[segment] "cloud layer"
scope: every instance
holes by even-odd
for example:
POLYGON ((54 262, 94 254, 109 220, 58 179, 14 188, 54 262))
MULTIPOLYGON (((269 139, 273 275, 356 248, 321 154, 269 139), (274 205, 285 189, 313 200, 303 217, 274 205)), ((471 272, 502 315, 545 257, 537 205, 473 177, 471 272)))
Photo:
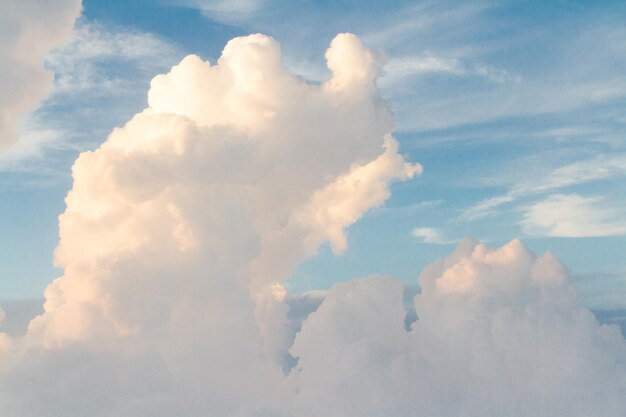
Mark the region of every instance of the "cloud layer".
POLYGON ((44 313, 32 321, 25 337, 1 336, 2 368, 0 375, 0 414, 19 417, 254 416, 318 417, 323 416, 619 416, 626 406, 626 344, 617 327, 599 325, 592 313, 578 306, 564 267, 550 255, 535 257, 516 240, 496 250, 466 239, 451 255, 427 267, 419 278, 421 290, 412 306, 418 318, 407 332, 403 284, 395 278, 369 277, 334 286, 323 295, 297 302, 282 285, 299 263, 328 241, 336 254, 347 249, 345 229, 388 198, 391 182, 408 180, 421 172, 421 165, 405 162, 391 133, 394 125, 393 115, 375 87, 381 63, 354 35, 338 34, 325 54, 332 76, 319 85, 308 84, 283 70, 279 43, 261 34, 231 40, 214 66, 193 55, 153 79, 148 96, 149 107, 118 129, 95 151, 82 153, 73 167, 74 183, 60 221, 60 239, 55 261, 65 272, 45 292, 44 313))

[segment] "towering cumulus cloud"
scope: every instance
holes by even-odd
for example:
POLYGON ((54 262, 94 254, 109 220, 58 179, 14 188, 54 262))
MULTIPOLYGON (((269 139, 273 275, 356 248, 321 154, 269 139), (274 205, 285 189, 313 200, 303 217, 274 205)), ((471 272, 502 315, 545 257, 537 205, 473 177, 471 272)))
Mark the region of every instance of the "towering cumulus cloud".
POLYGON ((495 251, 470 241, 462 242, 454 254, 426 268, 419 281, 423 292, 414 299, 418 320, 406 331, 402 284, 394 278, 367 278, 334 286, 296 334, 290 321, 284 281, 299 263, 328 241, 337 254, 346 249, 345 229, 371 208, 385 203, 391 182, 411 179, 422 167, 405 162, 392 135, 393 115, 375 87, 380 61, 352 34, 335 37, 326 55, 331 77, 320 85, 311 85, 283 70, 279 45, 269 37, 256 35, 230 40, 215 66, 190 55, 167 74, 154 77, 148 97, 149 107, 118 129, 97 150, 81 154, 73 168, 74 186, 66 198, 67 208, 60 218, 60 240, 55 260, 65 273, 45 290, 45 312, 30 323, 27 335, 21 338, 1 337, 0 414, 21 417, 157 417, 182 416, 199 417, 504 416, 619 416, 624 410, 626 343, 616 328, 598 325, 591 313, 577 306, 563 267, 550 256, 536 258, 515 241, 495 251))
POLYGON ((343 34, 334 39, 326 55, 333 76, 320 86, 308 84, 283 70, 279 44, 268 36, 256 35, 230 40, 215 66, 189 55, 167 74, 154 77, 148 97, 149 107, 113 133, 98 150, 81 154, 73 168, 74 185, 66 199, 67 209, 60 219, 60 240, 55 261, 66 272, 45 290, 45 313, 30 324, 28 335, 9 351, 2 389, 3 405, 15 415, 94 416, 186 415, 211 416, 238 415, 264 406, 273 396, 289 358, 287 350, 292 341, 282 283, 300 260, 315 253, 320 244, 329 240, 336 251, 345 249, 344 229, 387 198, 391 181, 405 180, 422 171, 420 166, 406 163, 391 135, 393 116, 386 102, 379 97, 374 83, 380 62, 354 35, 343 34), (36 402, 27 392, 38 393, 36 402))
POLYGON ((18 136, 18 123, 25 113, 34 109, 45 96, 52 83, 53 73, 44 69, 44 58, 50 49, 58 45, 69 35, 75 20, 79 16, 81 8, 81 0, 52 0, 48 1, 28 0, 1 0, 0 5, 0 68, 2 76, 0 80, 0 149, 12 144, 18 136))

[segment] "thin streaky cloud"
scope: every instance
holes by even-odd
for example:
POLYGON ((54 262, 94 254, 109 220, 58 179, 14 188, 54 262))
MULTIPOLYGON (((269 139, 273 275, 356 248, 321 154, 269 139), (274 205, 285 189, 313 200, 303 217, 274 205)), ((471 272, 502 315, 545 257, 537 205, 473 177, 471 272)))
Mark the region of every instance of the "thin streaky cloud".
POLYGON ((264 5, 267 0, 185 0, 181 1, 172 1, 170 4, 174 6, 198 9, 203 15, 209 19, 229 24, 240 24, 249 21, 264 5))
POLYGON ((520 198, 547 193, 571 186, 607 179, 626 174, 626 154, 616 154, 612 155, 600 155, 591 159, 583 160, 559 167, 553 170, 545 176, 535 177, 531 180, 517 185, 504 194, 483 200, 467 209, 462 214, 463 218, 473 220, 485 217, 497 213, 500 206, 516 201, 520 198))
POLYGON ((408 214, 418 212, 438 207, 446 202, 443 200, 428 200, 413 204, 398 206, 388 206, 386 205, 372 210, 372 214, 382 214, 386 215, 388 214, 397 213, 408 214))
POLYGON ((0 150, 7 148, 17 142, 22 133, 22 121, 39 106, 49 93, 54 74, 42 64, 49 50, 63 43, 71 31, 75 21, 80 14, 81 8, 80 0, 55 1, 43 2, 28 0, 4 0, 0 5, 0 68, 0 150))
POLYGON ((524 217, 521 223, 524 231, 529 235, 555 237, 596 237, 617 236, 626 235, 626 212, 612 207, 600 197, 585 197, 575 194, 557 194, 527 206, 524 210, 524 217))
POLYGON ((454 243, 458 241, 457 239, 450 239, 444 236, 442 232, 436 228, 428 227, 417 227, 412 230, 412 235, 418 238, 424 243, 441 245, 450 244, 454 243))
POLYGON ((117 122, 110 117, 114 112, 103 112, 100 106, 107 103, 124 117, 133 113, 133 103, 143 105, 143 94, 153 75, 175 63, 183 55, 175 46, 151 33, 116 28, 80 20, 64 45, 51 51, 46 58, 46 66, 56 74, 48 97, 43 103, 41 109, 26 118, 22 126, 21 140, 17 144, 0 155, 0 171, 35 171, 44 169, 40 162, 47 155, 49 150, 66 151, 74 155, 79 151, 91 148, 103 138, 109 128, 117 122), (111 76, 110 66, 126 69, 111 76), (98 135, 100 123, 103 127, 98 135), (64 109, 60 113, 56 108, 64 109))
POLYGON ((68 43, 50 53, 47 59, 47 65, 57 73, 51 95, 70 94, 80 92, 88 92, 93 95, 96 91, 110 96, 127 93, 129 85, 128 73, 124 75, 112 76, 106 64, 128 65, 137 71, 150 75, 171 65, 181 58, 182 53, 171 44, 152 33, 128 30, 122 30, 100 24, 81 21, 74 30, 68 43))

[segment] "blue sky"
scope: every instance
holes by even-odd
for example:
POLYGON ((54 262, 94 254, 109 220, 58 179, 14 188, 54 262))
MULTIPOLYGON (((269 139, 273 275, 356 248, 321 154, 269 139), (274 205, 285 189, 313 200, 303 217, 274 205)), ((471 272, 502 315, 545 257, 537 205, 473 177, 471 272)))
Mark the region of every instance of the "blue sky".
POLYGON ((496 2, 322 1, 161 1, 86 1, 71 41, 48 55, 46 66, 55 72, 55 84, 48 98, 23 122, 19 143, 0 154, 0 251, 4 254, 0 267, 1 298, 36 298, 60 272, 52 267, 52 253, 58 241, 57 220, 71 184, 71 166, 79 152, 96 148, 111 130, 145 107, 149 80, 193 52, 214 63, 228 39, 261 31, 281 42, 285 66, 313 83, 328 76, 322 53, 338 32, 354 32, 373 50, 385 52, 388 66, 378 85, 395 110, 397 119, 396 135, 407 158, 424 166, 423 176, 394 186, 386 207, 374 209, 348 231, 349 250, 341 256, 333 255, 328 247, 301 265, 287 286, 294 292, 326 288, 333 282, 371 274, 395 275, 412 284, 424 265, 451 251, 455 241, 469 235, 495 246, 519 237, 535 253, 552 252, 567 264, 579 286, 583 302, 595 308, 626 308, 626 79, 626 5, 618 1, 496 2))
POLYGON ((626 406, 626 13, 624 1, 513 1, 113 0, 1 0, 0 9, 0 413, 13 417, 153 416, 340 417, 492 416, 623 417, 626 406))

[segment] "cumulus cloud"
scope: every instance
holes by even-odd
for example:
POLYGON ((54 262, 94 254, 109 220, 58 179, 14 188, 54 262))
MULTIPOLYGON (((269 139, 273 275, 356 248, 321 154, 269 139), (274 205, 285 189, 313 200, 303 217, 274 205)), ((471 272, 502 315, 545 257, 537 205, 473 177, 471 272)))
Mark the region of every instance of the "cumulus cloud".
POLYGON ((330 289, 320 307, 305 320, 290 352, 299 359, 297 366, 289 377, 293 390, 293 406, 298 416, 503 416, 619 416, 626 407, 625 392, 626 344, 617 326, 599 325, 592 313, 576 305, 576 291, 568 281, 566 269, 550 253, 537 258, 515 240, 496 250, 468 239, 461 242, 452 254, 426 267, 419 278, 421 293, 414 298, 414 307, 418 318, 407 333, 404 326, 403 286, 398 279, 374 277, 338 284, 330 289))
POLYGON ((187 56, 167 74, 154 77, 148 96, 149 107, 115 130, 98 150, 81 154, 73 168, 74 184, 66 199, 67 209, 60 219, 60 240, 55 260, 65 273, 45 290, 44 314, 31 321, 28 333, 7 356, 10 370, 4 375, 2 404, 16 415, 41 415, 29 397, 19 393, 20 380, 48 393, 46 399, 53 415, 169 415, 183 413, 187 415, 232 415, 264 406, 270 400, 289 359, 287 351, 293 337, 282 281, 289 277, 300 260, 315 253, 319 245, 328 240, 338 252, 346 249, 345 228, 359 219, 367 209, 381 205, 389 195, 390 182, 409 179, 421 171, 420 165, 407 163, 398 152, 398 144, 390 134, 394 121, 388 105, 377 93, 375 81, 380 64, 353 34, 337 35, 327 52, 328 67, 334 75, 321 85, 310 85, 283 70, 279 43, 261 34, 231 40, 214 66, 196 56, 187 56), (50 386, 51 374, 72 358, 78 358, 69 371, 77 376, 50 386), (75 392, 82 400, 68 403, 62 392, 75 392), (149 388, 142 383, 146 369, 151 369, 149 388))
POLYGON ((9 0, 0 3, 0 66, 2 76, 0 78, 0 149, 11 145, 17 140, 20 121, 28 112, 34 110, 47 93, 52 84, 53 74, 44 68, 44 59, 49 50, 63 42, 70 33, 76 19, 80 15, 81 0, 56 0, 48 2, 29 0, 9 0))
POLYGON ((419 280, 421 291, 407 310, 405 286, 396 278, 370 277, 336 285, 322 294, 289 295, 283 284, 299 263, 328 241, 337 254, 347 249, 346 229, 372 208, 385 203, 391 182, 408 180, 421 172, 421 166, 405 161, 392 134, 394 116, 375 88, 380 62, 354 35, 338 34, 325 54, 332 76, 320 85, 309 84, 283 70, 279 43, 264 35, 253 35, 231 40, 215 65, 189 55, 167 73, 154 77, 148 96, 149 106, 117 130, 95 151, 82 153, 73 166, 74 182, 60 220, 60 241, 54 258, 65 273, 46 289, 43 313, 31 321, 23 338, 0 334, 0 414, 18 417, 261 416, 265 417, 442 416, 620 416, 625 406, 626 344, 617 327, 599 325, 592 313, 578 306, 564 267, 550 255, 535 257, 516 240, 496 250, 466 239, 451 255, 425 268, 419 280))

